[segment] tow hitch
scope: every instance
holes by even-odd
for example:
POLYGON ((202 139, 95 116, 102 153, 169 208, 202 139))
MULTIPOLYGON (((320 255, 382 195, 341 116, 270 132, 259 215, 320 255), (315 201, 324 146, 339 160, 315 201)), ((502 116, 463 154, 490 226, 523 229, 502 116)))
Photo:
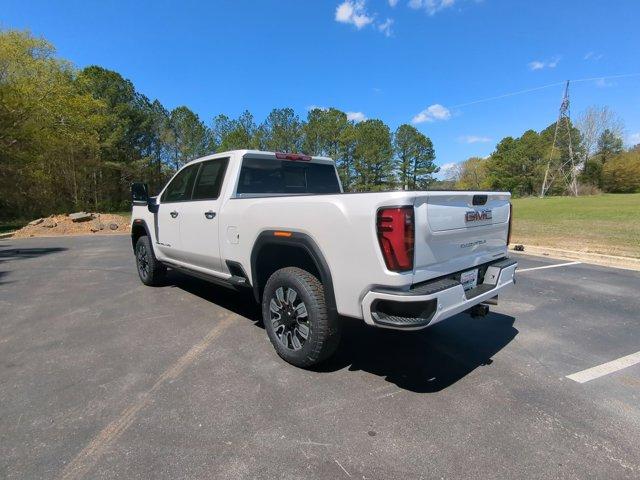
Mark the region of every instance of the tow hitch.
POLYGON ((476 305, 471 308, 467 311, 470 315, 473 318, 482 317, 486 316, 489 312, 489 305, 482 303, 477 305, 476 305))
POLYGON ((472 307, 466 311, 470 316, 474 318, 486 316, 490 311, 490 305, 498 305, 498 296, 496 296, 486 300, 479 304, 472 307))

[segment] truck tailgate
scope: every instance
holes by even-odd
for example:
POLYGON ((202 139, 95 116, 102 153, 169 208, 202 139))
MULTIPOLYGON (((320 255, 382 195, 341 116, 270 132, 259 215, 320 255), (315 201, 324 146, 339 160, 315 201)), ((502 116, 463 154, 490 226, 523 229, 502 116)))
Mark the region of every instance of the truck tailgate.
POLYGON ((415 211, 415 261, 414 270, 416 282, 458 271, 505 256, 510 212, 510 194, 501 192, 431 192, 417 196, 414 203, 415 211))

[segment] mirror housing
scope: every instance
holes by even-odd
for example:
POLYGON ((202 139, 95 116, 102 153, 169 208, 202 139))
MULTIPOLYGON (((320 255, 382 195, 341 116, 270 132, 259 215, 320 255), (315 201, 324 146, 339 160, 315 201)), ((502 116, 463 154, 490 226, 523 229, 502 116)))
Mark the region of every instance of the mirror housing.
POLYGON ((156 197, 149 197, 148 200, 147 204, 149 212, 154 213, 154 214, 158 212, 159 208, 158 199, 157 195, 156 197))
POLYGON ((133 204, 142 205, 147 205, 149 200, 148 185, 145 183, 139 182, 135 182, 131 184, 131 195, 133 204))

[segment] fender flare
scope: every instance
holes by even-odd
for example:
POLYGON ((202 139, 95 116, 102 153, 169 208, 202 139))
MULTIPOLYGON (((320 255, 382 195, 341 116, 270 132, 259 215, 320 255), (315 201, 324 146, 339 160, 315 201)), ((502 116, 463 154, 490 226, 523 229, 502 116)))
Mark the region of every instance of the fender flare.
POLYGON ((266 230, 259 234, 253 246, 250 259, 251 263, 251 271, 254 296, 257 302, 260 303, 260 286, 258 280, 256 266, 259 254, 262 248, 267 245, 280 245, 301 248, 311 257, 320 275, 320 279, 323 285, 325 296, 325 302, 330 313, 337 314, 337 310, 333 284, 330 269, 321 250, 315 242, 309 235, 299 232, 291 232, 292 235, 288 237, 274 236, 275 230, 266 230))
POLYGON ((151 240, 152 238, 150 231, 145 220, 143 219, 136 218, 132 220, 131 235, 132 245, 135 250, 135 245, 134 238, 135 240, 134 231, 137 227, 143 227, 147 235, 151 240))

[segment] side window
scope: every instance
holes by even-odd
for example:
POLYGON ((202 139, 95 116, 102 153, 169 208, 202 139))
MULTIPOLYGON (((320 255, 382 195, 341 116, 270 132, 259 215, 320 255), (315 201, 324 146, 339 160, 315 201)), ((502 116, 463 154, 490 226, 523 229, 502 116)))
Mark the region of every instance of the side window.
POLYGON ((221 188, 228 161, 228 159, 217 159, 203 162, 196 183, 192 199, 194 200, 217 199, 220 193, 221 188))
POLYGON ((199 163, 183 169, 173 178, 161 196, 161 203, 179 202, 183 201, 190 200, 196 175, 200 165, 199 163))

